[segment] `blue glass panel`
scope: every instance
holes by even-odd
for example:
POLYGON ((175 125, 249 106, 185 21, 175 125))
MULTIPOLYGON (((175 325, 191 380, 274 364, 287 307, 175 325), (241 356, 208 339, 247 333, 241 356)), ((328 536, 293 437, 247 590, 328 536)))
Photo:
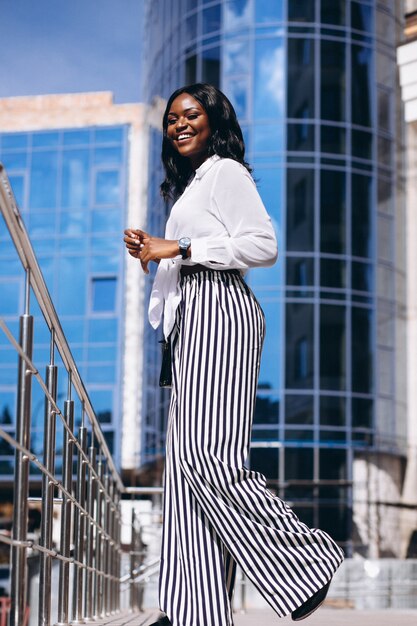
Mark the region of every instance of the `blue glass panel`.
POLYGON ((76 208, 87 207, 89 203, 89 149, 80 149, 78 150, 64 150, 63 157, 62 186, 62 206, 65 208, 72 207, 76 208))
MULTIPOLYGON (((91 244, 92 248, 95 253, 108 253, 106 254, 116 253, 121 254, 121 241, 119 238, 111 237, 97 237, 93 235, 92 237, 91 244)), ((122 234, 120 236, 122 239, 122 234)))
POLYGON ((256 40, 255 52, 254 87, 254 114, 257 119, 273 119, 282 118, 284 114, 285 63, 284 62, 284 50, 283 41, 277 38, 271 39, 256 40))
POLYGON ((216 5, 209 8, 203 10, 202 15, 203 36, 214 31, 218 31, 220 29, 221 13, 221 5, 216 5))
POLYGON ((275 21, 282 21, 284 16, 283 0, 256 0, 255 9, 255 18, 256 22, 267 23, 275 21))
POLYGON ((104 277, 102 278, 92 278, 92 302, 91 307, 93 312, 112 312, 115 310, 117 289, 117 277, 104 277))
POLYGON ((12 133, 2 134, 2 145, 3 149, 11 149, 26 148, 28 144, 28 135, 25 133, 20 133, 16 134, 12 133))
POLYGON ((92 365, 87 368, 87 383, 114 383, 116 380, 116 370, 114 365, 92 365))
POLYGON ((32 143, 33 147, 56 147, 59 143, 59 133, 55 131, 53 132, 46 132, 34 133, 32 137, 32 143))
POLYGON ((26 168, 27 164, 27 152, 2 152, 0 155, 0 159, 3 164, 6 168, 6 170, 17 169, 22 169, 26 168))
POLYGON ((0 424, 4 425, 8 425, 13 424, 15 420, 16 398, 15 393, 11 391, 0 391, 0 424))
POLYGON ((105 423, 109 423, 112 421, 113 409, 113 389, 98 389, 96 390, 92 390, 89 392, 89 396, 96 414, 96 415, 100 422, 105 423))
POLYGON ((60 248, 60 254, 75 253, 87 253, 88 241, 86 237, 61 237, 59 244, 60 248))
POLYGON ((249 52, 250 50, 249 41, 245 39, 239 40, 231 39, 233 40, 225 40, 223 47, 223 70, 226 75, 231 73, 236 74, 244 73, 245 75, 248 71, 249 63, 249 52))
POLYGON ((123 159, 123 146, 116 146, 114 147, 106 147, 96 148, 94 152, 94 164, 101 164, 105 163, 116 164, 122 163, 123 159))
POLYGON ((24 208, 25 188, 25 177, 22 175, 9 175, 9 179, 15 199, 17 204, 19 208, 24 208))
MULTIPOLYGON (((3 331, 1 331, 3 335, 2 340, 3 341, 8 343, 0 346, 0 365, 6 365, 6 364, 10 366, 17 367, 18 360, 18 356, 16 351, 13 346, 9 343, 8 339, 3 333, 3 331)), ((9 320, 6 325, 9 326, 9 320)))
POLYGON ((121 254, 114 253, 116 254, 96 255, 91 258, 91 270, 93 273, 104 272, 110 272, 114 273, 119 271, 120 261, 121 254))
POLYGON ((283 126, 280 124, 264 124, 260 125, 255 125, 253 129, 253 148, 255 152, 280 152, 284 151, 284 139, 283 126))
POLYGON ((106 170, 96 172, 95 191, 95 196, 96 204, 117 204, 120 200, 120 172, 117 170, 106 170))
POLYGON ((368 34, 372 34, 372 7, 359 2, 351 1, 351 28, 357 30, 363 31, 368 34))
POLYGON ((203 51, 202 56, 202 81, 219 87, 220 77, 220 47, 215 47, 203 51))
POLYGON ((101 233, 110 232, 122 232, 122 210, 116 210, 98 211, 96 210, 92 212, 92 231, 95 233, 103 232, 101 233))
POLYGON ((266 341, 264 342, 259 379, 258 389, 281 389, 282 385, 282 374, 281 370, 282 352, 282 346, 285 345, 282 340, 282 305, 278 302, 269 302, 261 299, 260 303, 265 314, 267 331, 266 341))
POLYGON ((86 283, 87 261, 85 257, 68 256, 60 258, 58 268, 59 273, 58 292, 58 313, 61 315, 75 314, 84 314, 86 305, 86 283))
POLYGON ((247 110, 249 86, 246 77, 241 79, 231 79, 227 81, 227 87, 225 92, 234 107, 238 118, 246 118, 248 115, 247 110))
POLYGON ((115 317, 111 319, 91 319, 89 322, 89 326, 88 339, 90 343, 106 343, 117 342, 118 338, 118 321, 115 317))
POLYGON ((72 235, 80 235, 88 232, 89 228, 89 213, 86 211, 76 211, 66 212, 66 211, 61 213, 60 218, 60 230, 61 234, 72 235))
POLYGON ((63 131, 63 143, 66 147, 66 145, 75 145, 90 144, 90 130, 78 130, 76 131, 63 131))
POLYGON ((17 368, 13 368, 9 365, 1 366, 0 364, 0 379, 3 385, 17 385, 17 381, 18 377, 17 372, 17 368))
POLYGON ((223 4, 224 12, 223 11, 224 19, 224 26, 225 30, 235 30, 247 28, 252 23, 253 7, 253 0, 230 0, 223 4))
POLYGON ((57 170, 57 163, 58 155, 56 151, 43 151, 41 152, 33 152, 32 158, 30 188, 30 208, 52 208, 56 206, 57 170))
POLYGON ((94 138, 96 143, 119 143, 123 141, 123 131, 124 131, 123 127, 110 127, 108 128, 104 128, 96 129, 94 133, 94 138))
POLYGON ((359 125, 368 126, 372 125, 371 115, 372 95, 372 75, 373 77, 372 64, 373 56, 372 49, 365 46, 355 45, 351 45, 351 61, 352 65, 351 67, 352 75, 356 78, 352 82, 351 96, 352 110, 352 122, 359 125))
POLYGON ((56 219, 56 215, 49 212, 47 213, 34 213, 29 215, 29 233, 31 237, 33 236, 37 237, 55 233, 56 219))
MULTIPOLYGON (((22 265, 19 259, 11 258, 10 259, 9 254, 7 254, 7 263, 4 263, 4 261, 0 262, 0 275, 5 276, 18 276, 22 274, 22 265)), ((0 255, 5 247, 7 252, 7 249, 10 246, 11 251, 14 251, 14 247, 9 241, 0 243, 0 255), (10 245, 6 247, 6 242, 10 245)))
POLYGON ((20 282, 14 281, 0 281, 0 292, 1 296, 0 301, 0 315, 16 315, 20 313, 20 290, 21 292, 20 282))
POLYGON ((61 320, 64 331, 71 346, 74 343, 80 343, 84 342, 84 320, 81 316, 77 319, 66 319, 64 315, 61 320))
POLYGON ((89 363, 97 362, 102 363, 109 362, 113 362, 117 361, 118 349, 116 345, 112 345, 110 346, 90 346, 88 349, 88 354, 87 359, 89 363))

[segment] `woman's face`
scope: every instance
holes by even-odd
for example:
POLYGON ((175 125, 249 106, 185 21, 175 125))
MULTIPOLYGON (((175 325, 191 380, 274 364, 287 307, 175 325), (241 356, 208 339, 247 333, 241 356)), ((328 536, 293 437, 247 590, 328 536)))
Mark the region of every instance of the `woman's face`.
POLYGON ((207 158, 208 154, 208 144, 211 134, 208 117, 206 112, 197 100, 187 93, 183 93, 176 97, 171 105, 167 118, 167 135, 175 149, 184 157, 189 158, 193 169, 197 169, 207 158))

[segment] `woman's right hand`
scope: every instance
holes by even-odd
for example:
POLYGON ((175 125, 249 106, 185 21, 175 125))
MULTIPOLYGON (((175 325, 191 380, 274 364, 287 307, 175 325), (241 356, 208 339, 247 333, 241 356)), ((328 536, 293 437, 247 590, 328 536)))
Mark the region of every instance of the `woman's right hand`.
POLYGON ((128 253, 132 256, 137 259, 141 262, 142 269, 147 275, 149 272, 148 267, 148 262, 143 262, 140 258, 140 253, 142 248, 144 244, 143 239, 144 232, 138 229, 126 229, 124 232, 125 235, 124 240, 128 253))

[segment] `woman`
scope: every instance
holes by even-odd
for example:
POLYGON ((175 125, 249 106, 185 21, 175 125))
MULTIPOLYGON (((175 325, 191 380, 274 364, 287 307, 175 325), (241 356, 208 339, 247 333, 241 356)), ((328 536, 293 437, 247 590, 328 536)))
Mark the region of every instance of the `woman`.
POLYGON ((159 262, 149 306, 149 320, 156 329, 163 317, 163 330, 172 347, 172 390, 167 435, 164 519, 160 579, 160 609, 166 614, 155 624, 181 626, 229 626, 233 623, 231 600, 237 563, 280 617, 289 614, 297 621, 306 618, 324 601, 332 575, 343 560, 343 553, 326 533, 302 524, 288 506, 266 489, 265 477, 246 468, 264 330, 264 318, 261 308, 241 276, 251 267, 272 265, 278 258, 275 233, 244 159, 243 136, 230 101, 212 85, 196 84, 175 91, 168 101, 163 120, 162 158, 167 176, 160 187, 164 197, 175 199, 166 228, 166 239, 156 238, 141 230, 125 230, 125 241, 130 254, 139 259, 146 274, 150 260, 159 262))

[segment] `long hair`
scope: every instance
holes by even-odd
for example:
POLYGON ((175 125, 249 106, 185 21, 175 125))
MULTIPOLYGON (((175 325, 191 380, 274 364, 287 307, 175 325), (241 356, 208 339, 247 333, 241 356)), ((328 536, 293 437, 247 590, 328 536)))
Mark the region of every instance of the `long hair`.
POLYGON ((185 93, 195 98, 207 113, 211 134, 208 144, 208 157, 216 154, 224 158, 230 158, 244 165, 248 171, 252 171, 248 163, 244 160, 245 148, 242 132, 237 119, 235 111, 230 101, 222 92, 212 85, 204 83, 198 83, 177 89, 169 98, 163 117, 163 136, 161 157, 165 171, 165 178, 160 187, 161 193, 165 200, 169 198, 175 199, 183 192, 188 183, 193 172, 189 159, 181 156, 173 146, 167 134, 168 116, 173 101, 181 94, 185 93))

